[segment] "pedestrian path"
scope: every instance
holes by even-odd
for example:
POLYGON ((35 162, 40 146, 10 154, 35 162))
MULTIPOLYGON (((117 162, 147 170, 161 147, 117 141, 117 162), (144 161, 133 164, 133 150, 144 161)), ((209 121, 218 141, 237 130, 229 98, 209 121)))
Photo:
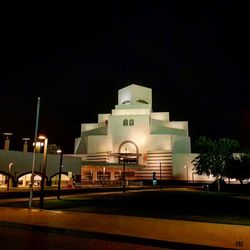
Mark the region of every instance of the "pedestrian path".
POLYGON ((222 248, 237 249, 250 249, 250 226, 206 223, 152 218, 102 214, 56 211, 52 211, 36 209, 4 207, 0 207, 0 225, 23 225, 36 226, 59 231, 63 229, 64 231, 72 234, 74 232, 85 232, 115 236, 126 237, 156 241, 177 242, 182 244, 186 244, 206 246, 222 248))

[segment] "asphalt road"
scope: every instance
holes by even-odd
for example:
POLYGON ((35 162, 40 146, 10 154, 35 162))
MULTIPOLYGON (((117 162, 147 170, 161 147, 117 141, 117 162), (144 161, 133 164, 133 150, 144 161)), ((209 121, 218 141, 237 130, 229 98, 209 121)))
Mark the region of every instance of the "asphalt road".
MULTIPOLYGON (((215 245, 220 248, 249 249, 249 223, 234 223, 244 220, 249 221, 249 197, 229 194, 206 193, 181 191, 172 190, 168 189, 168 192, 143 192, 135 193, 131 191, 125 194, 113 193, 102 193, 79 195, 72 195, 70 199, 65 197, 61 200, 48 201, 46 205, 48 210, 28 209, 23 206, 12 207, 14 199, 5 199, 0 208, 0 227, 6 223, 22 225, 26 224, 37 226, 29 230, 35 234, 41 232, 43 241, 40 245, 45 249, 70 249, 71 245, 66 248, 56 248, 51 239, 55 235, 64 242, 66 236, 73 237, 73 244, 75 238, 80 238, 89 243, 76 245, 79 249, 106 249, 121 249, 153 249, 161 249, 159 247, 165 247, 179 249, 191 249, 186 247, 196 245, 196 249, 202 249, 206 246, 214 249, 215 245), (198 215, 198 222, 200 217, 205 218, 211 216, 215 218, 220 217, 226 218, 232 223, 222 224, 215 223, 193 222, 198 215), (59 233, 48 231, 48 228, 56 228, 59 233), (171 214, 177 216, 177 220, 170 219, 171 214), (193 221, 183 219, 192 215, 193 221), (44 227, 47 229, 40 232, 37 227, 44 227), (235 217, 242 217, 241 220, 234 221, 235 217), (178 247, 182 243, 187 245, 183 248, 178 247), (102 234, 101 238, 93 233, 102 234), (94 232, 86 236, 85 232, 94 232), (144 242, 138 241, 139 238, 143 238, 144 242), (85 234, 78 235, 79 230, 85 234), (169 244, 169 242, 175 242, 179 244, 169 244), (86 247, 94 244, 94 248, 86 247), (75 233, 68 233, 68 229, 75 233), (167 244, 160 244, 163 240, 167 244), (151 244, 155 240, 157 244, 151 244), (131 244, 128 248, 126 244, 131 244)), ((38 237, 31 234, 27 238, 20 236, 20 243, 10 241, 10 246, 13 244, 20 247, 14 249, 32 249, 28 241, 38 237), (23 241, 28 245, 22 248, 23 241)), ((10 239, 15 239, 15 235, 4 235, 0 238, 1 245, 10 239)), ((10 248, 0 245, 0 250, 10 248)), ((28 203, 18 202, 19 206, 28 203)))
POLYGON ((0 249, 3 250, 53 250, 79 250, 83 249, 94 250, 98 249, 107 250, 123 250, 127 249, 132 250, 134 249, 139 250, 153 250, 170 249, 166 248, 155 247, 116 241, 97 239, 86 237, 76 237, 78 236, 60 234, 47 232, 41 232, 33 230, 24 229, 18 228, 12 228, 4 226, 0 226, 0 249))

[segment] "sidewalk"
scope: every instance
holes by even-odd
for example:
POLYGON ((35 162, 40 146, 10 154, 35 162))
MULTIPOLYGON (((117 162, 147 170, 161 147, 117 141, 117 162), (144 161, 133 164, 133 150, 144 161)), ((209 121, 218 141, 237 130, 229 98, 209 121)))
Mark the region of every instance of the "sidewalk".
POLYGON ((149 241, 170 242, 184 244, 198 245, 222 248, 237 249, 250 249, 250 227, 246 226, 219 224, 173 220, 150 218, 101 214, 87 213, 80 213, 56 211, 51 211, 35 209, 21 208, 0 207, 0 225, 20 227, 35 229, 40 227, 47 231, 70 234, 79 234, 79 232, 100 237, 100 236, 119 239, 126 238, 133 240, 138 240, 143 239, 149 241))

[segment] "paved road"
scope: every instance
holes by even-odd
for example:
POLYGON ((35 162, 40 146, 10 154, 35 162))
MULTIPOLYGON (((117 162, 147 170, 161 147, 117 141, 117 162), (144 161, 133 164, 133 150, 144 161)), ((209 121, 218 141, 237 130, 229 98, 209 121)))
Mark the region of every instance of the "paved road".
POLYGON ((43 250, 79 250, 83 249, 94 250, 98 249, 107 250, 111 249, 114 250, 162 250, 167 248, 163 248, 138 244, 126 243, 128 242, 114 241, 91 238, 87 237, 71 235, 46 232, 34 230, 19 228, 3 226, 0 226, 0 249, 3 250, 43 250))
POLYGON ((195 249, 204 249, 200 246, 210 246, 210 249, 220 248, 239 249, 250 249, 250 227, 246 226, 218 224, 184 221, 139 217, 102 214, 53 211, 42 210, 36 209, 20 208, 0 207, 0 225, 19 228, 22 227, 30 229, 52 233, 56 233, 94 238, 113 240, 122 242, 155 246, 176 247, 183 243, 186 247, 180 249, 191 249, 195 245, 199 247, 195 249))

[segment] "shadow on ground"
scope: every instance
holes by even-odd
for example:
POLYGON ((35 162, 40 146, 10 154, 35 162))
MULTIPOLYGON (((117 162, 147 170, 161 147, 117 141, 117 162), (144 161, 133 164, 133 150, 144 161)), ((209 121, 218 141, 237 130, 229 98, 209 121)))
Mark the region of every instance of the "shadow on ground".
MULTIPOLYGON (((250 199, 247 195, 241 196, 234 194, 197 191, 171 191, 165 190, 162 192, 158 191, 134 192, 99 195, 87 196, 83 194, 76 198, 67 198, 60 200, 46 200, 44 208, 51 210, 57 210, 109 214, 147 217, 198 221, 202 221, 206 222, 250 225, 250 199)), ((5 206, 25 207, 28 203, 20 202, 14 203, 6 203, 5 206)), ((34 207, 39 207, 39 202, 35 201, 33 204, 34 207)))

